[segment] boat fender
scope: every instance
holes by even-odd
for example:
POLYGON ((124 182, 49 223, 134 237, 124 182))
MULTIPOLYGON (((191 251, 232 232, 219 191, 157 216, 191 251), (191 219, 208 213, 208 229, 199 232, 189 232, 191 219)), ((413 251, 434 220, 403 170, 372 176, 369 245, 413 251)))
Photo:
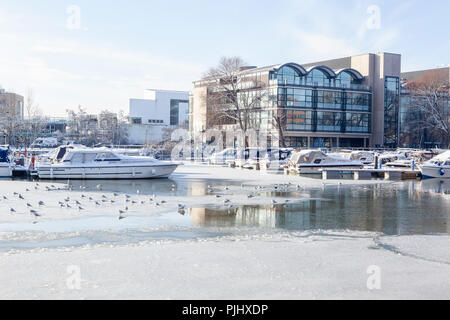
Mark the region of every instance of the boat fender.
POLYGON ((445 172, 443 168, 440 168, 439 170, 439 174, 442 176, 446 175, 445 174, 445 172))

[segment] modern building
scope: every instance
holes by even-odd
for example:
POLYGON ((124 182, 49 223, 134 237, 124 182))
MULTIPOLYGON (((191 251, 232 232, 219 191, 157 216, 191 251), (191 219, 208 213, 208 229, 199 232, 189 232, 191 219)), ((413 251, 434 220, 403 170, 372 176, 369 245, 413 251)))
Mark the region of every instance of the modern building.
POLYGON ((0 119, 8 118, 12 119, 13 118, 17 120, 23 120, 24 116, 24 97, 16 93, 8 92, 4 89, 0 88, 0 119))
POLYGON ((144 99, 130 99, 129 108, 129 114, 130 124, 128 132, 128 139, 131 144, 148 144, 162 142, 165 130, 181 126, 188 126, 189 112, 189 92, 168 90, 159 90, 149 89, 146 90, 144 99))
MULTIPOLYGON (((303 64, 286 63, 264 67, 242 67, 235 75, 234 81, 240 81, 242 85, 241 92, 252 92, 253 96, 267 90, 267 98, 261 93, 261 103, 255 105, 253 118, 257 118, 257 130, 267 132, 268 141, 277 130, 274 119, 282 119, 283 134, 286 145, 294 147, 395 147, 399 146, 400 130, 400 82, 403 76, 409 76, 401 73, 401 55, 390 53, 368 53, 355 56, 303 64)), ((204 78, 195 82, 191 100, 191 110, 190 127, 194 136, 200 132, 213 127, 223 130, 237 128, 237 123, 230 118, 227 122, 217 123, 214 113, 217 109, 217 104, 221 81, 210 78, 204 78)))
POLYGON ((423 70, 411 72, 405 72, 401 74, 401 92, 400 105, 399 128, 400 133, 399 138, 399 147, 427 148, 439 147, 444 148, 449 148, 450 122, 450 67, 444 67, 428 70, 423 70), (423 97, 414 90, 414 85, 412 89, 409 84, 421 83, 429 83, 429 90, 439 85, 443 89, 438 92, 436 109, 438 117, 428 120, 432 114, 425 112, 417 107, 423 105, 423 97), (445 134, 445 130, 437 130, 440 122, 446 130, 448 134, 445 134), (447 88, 444 87, 447 83, 447 88))

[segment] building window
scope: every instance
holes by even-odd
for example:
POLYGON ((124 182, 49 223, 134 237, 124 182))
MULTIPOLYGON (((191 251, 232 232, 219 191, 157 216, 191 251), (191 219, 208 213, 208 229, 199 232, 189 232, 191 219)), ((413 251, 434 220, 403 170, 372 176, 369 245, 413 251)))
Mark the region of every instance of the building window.
POLYGON ((345 110, 360 111, 370 111, 371 107, 371 96, 370 94, 362 93, 346 92, 345 105, 345 110))
POLYGON ((133 124, 142 124, 142 118, 133 118, 131 119, 133 124))
POLYGON ((298 148, 307 148, 308 146, 308 141, 307 137, 285 137, 285 142, 287 147, 298 148))
POLYGON ((342 123, 343 113, 341 112, 324 112, 320 111, 318 112, 317 113, 317 131, 334 132, 340 132, 342 123))
POLYGON ((318 69, 314 69, 307 75, 306 82, 307 85, 325 87, 329 87, 331 82, 330 83, 330 79, 325 73, 318 69))
POLYGON ((148 123, 155 124, 162 124, 165 122, 162 120, 150 119, 149 118, 148 123))
POLYGON ((369 114, 361 113, 346 113, 345 130, 345 132, 354 133, 369 133, 370 131, 370 116, 369 114))
POLYGON ((395 148, 398 146, 399 120, 399 77, 385 77, 385 93, 384 116, 384 146, 389 147, 395 148))
POLYGON ((180 114, 179 105, 181 103, 187 103, 188 105, 189 101, 187 100, 170 99, 170 125, 176 125, 180 124, 179 121, 179 112, 180 114))
POLYGON ((278 80, 278 84, 283 85, 299 85, 303 84, 304 80, 300 73, 298 71, 291 67, 287 66, 284 66, 278 70, 277 75, 278 80))

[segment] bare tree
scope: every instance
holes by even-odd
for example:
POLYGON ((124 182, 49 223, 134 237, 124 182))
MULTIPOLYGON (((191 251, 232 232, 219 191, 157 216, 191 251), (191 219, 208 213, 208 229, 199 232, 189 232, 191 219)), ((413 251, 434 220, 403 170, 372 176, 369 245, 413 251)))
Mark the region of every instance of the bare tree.
POLYGON ((33 90, 28 89, 27 94, 25 105, 25 118, 24 125, 25 133, 24 141, 26 145, 30 145, 42 132, 45 128, 45 120, 43 116, 42 112, 37 103, 35 103, 33 90))
POLYGON ((66 111, 68 115, 69 121, 67 128, 67 137, 75 140, 79 143, 91 146, 97 143, 99 135, 99 131, 98 118, 95 116, 87 114, 86 110, 80 106, 78 106, 78 111, 67 109, 66 111))
POLYGON ((279 143, 282 148, 286 148, 285 130, 286 126, 287 118, 285 110, 281 109, 277 109, 279 110, 274 110, 272 114, 272 126, 277 129, 279 143))
POLYGON ((420 113, 420 117, 417 117, 416 129, 420 128, 428 130, 436 141, 440 141, 445 148, 449 146, 450 130, 449 122, 450 114, 450 92, 448 79, 443 79, 436 71, 431 71, 426 73, 421 77, 405 85, 405 88, 410 91, 411 111, 420 113))
POLYGON ((104 109, 99 115, 88 114, 85 109, 79 106, 77 111, 69 109, 66 110, 68 117, 68 125, 66 129, 67 138, 75 140, 79 143, 91 146, 100 143, 115 145, 126 144, 128 139, 127 132, 127 118, 122 110, 117 114, 104 109))
POLYGON ((259 120, 260 113, 258 112, 264 100, 267 96, 268 92, 266 83, 256 76, 249 73, 245 73, 245 62, 239 57, 222 57, 218 66, 209 70, 205 75, 204 79, 208 84, 209 90, 207 103, 209 108, 208 111, 210 123, 214 125, 219 125, 236 124, 244 132, 251 128, 257 130, 259 129, 260 119, 259 120))

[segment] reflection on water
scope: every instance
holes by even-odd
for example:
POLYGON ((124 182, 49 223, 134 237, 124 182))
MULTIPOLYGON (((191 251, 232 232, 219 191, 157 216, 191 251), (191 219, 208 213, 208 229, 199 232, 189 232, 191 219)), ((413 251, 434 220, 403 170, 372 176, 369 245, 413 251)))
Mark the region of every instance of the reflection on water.
MULTIPOLYGON (((289 230, 332 229, 344 229, 364 231, 374 231, 392 235, 411 234, 450 233, 450 202, 448 181, 427 180, 395 184, 345 187, 331 186, 321 189, 306 191, 302 191, 303 196, 306 192, 314 199, 293 204, 269 206, 242 206, 234 208, 221 207, 193 208, 189 210, 194 225, 209 227, 251 227, 267 229, 279 228, 289 230)), ((265 193, 270 196, 280 196, 296 199, 302 195, 297 192, 265 193)))
MULTIPOLYGON (((293 231, 316 230, 342 230, 373 231, 393 235, 442 233, 450 235, 450 180, 429 180, 367 185, 327 185, 299 190, 293 186, 282 188, 273 186, 261 189, 252 187, 252 192, 256 197, 270 198, 289 198, 289 203, 270 205, 250 205, 226 207, 216 207, 200 205, 184 210, 183 214, 175 212, 166 212, 134 218, 131 214, 121 221, 116 217, 87 217, 78 219, 41 221, 37 224, 27 223, 8 223, 0 224, 0 235, 6 235, 0 243, 0 250, 69 246, 100 243, 123 244, 155 239, 192 239, 237 234, 244 234, 284 230, 293 231)), ((209 194, 213 197, 215 193, 230 194, 235 193, 248 194, 248 189, 241 189, 241 182, 216 181, 212 180, 205 181, 173 178, 169 179, 122 181, 71 181, 74 191, 100 191, 96 186, 101 185, 102 192, 109 191, 128 193, 154 194, 170 196, 201 196, 209 194), (233 184, 235 188, 225 191, 225 187, 233 184), (207 186, 214 186, 213 191, 207 186)), ((64 181, 55 184, 68 183, 64 181)))

